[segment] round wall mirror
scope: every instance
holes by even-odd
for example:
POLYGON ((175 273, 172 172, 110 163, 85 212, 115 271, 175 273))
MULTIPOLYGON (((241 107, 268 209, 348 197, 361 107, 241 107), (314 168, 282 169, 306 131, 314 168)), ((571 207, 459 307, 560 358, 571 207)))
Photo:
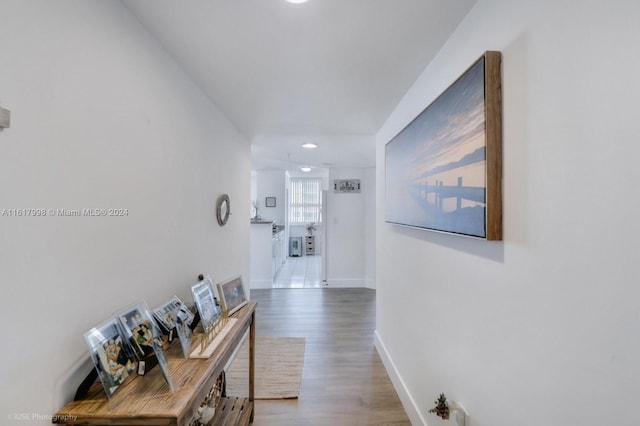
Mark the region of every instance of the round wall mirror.
POLYGON ((230 202, 228 194, 224 194, 219 197, 217 202, 216 211, 217 220, 220 226, 224 226, 227 222, 230 214, 230 202))

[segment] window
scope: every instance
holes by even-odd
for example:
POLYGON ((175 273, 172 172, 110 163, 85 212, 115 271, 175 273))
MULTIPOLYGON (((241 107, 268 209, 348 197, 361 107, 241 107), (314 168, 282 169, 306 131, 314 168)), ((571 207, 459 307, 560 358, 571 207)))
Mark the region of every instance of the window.
POLYGON ((291 178, 290 185, 290 205, 289 220, 291 225, 305 225, 313 222, 316 223, 321 223, 322 197, 322 178, 291 178))

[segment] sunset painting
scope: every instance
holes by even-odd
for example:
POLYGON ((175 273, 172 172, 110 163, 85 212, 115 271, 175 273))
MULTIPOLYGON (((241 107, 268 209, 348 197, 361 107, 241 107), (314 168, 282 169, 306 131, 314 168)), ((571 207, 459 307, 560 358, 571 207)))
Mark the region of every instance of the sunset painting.
POLYGON ((386 222, 484 238, 486 237, 486 192, 487 186, 486 163, 485 61, 484 55, 403 130, 387 144, 385 149, 386 183, 386 222))

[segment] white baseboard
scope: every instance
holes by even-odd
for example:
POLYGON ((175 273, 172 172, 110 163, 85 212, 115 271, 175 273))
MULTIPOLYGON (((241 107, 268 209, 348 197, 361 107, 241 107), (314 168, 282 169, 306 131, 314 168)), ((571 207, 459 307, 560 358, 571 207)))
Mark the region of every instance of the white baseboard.
POLYGON ((327 279, 327 287, 332 288, 360 288, 365 287, 365 280, 361 279, 341 279, 327 279))
POLYGON ((376 330, 374 333, 374 344, 391 380, 405 410, 413 426, 414 425, 427 426, 427 422, 420 413, 414 400, 397 370, 384 344, 376 330))
POLYGON ((365 281, 365 285, 363 285, 367 288, 375 290, 376 289, 376 285, 374 280, 370 279, 366 279, 365 281))

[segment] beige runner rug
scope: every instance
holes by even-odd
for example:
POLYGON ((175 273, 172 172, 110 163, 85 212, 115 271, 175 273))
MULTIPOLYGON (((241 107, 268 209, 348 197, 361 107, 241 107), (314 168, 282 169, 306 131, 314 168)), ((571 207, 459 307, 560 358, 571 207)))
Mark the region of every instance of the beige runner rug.
MULTIPOLYGON (((298 398, 304 360, 305 344, 305 339, 296 337, 256 337, 255 356, 255 382, 254 387, 255 399, 285 399, 298 398)), ((227 385, 227 395, 246 397, 248 393, 248 364, 249 343, 247 338, 226 373, 227 385)))

